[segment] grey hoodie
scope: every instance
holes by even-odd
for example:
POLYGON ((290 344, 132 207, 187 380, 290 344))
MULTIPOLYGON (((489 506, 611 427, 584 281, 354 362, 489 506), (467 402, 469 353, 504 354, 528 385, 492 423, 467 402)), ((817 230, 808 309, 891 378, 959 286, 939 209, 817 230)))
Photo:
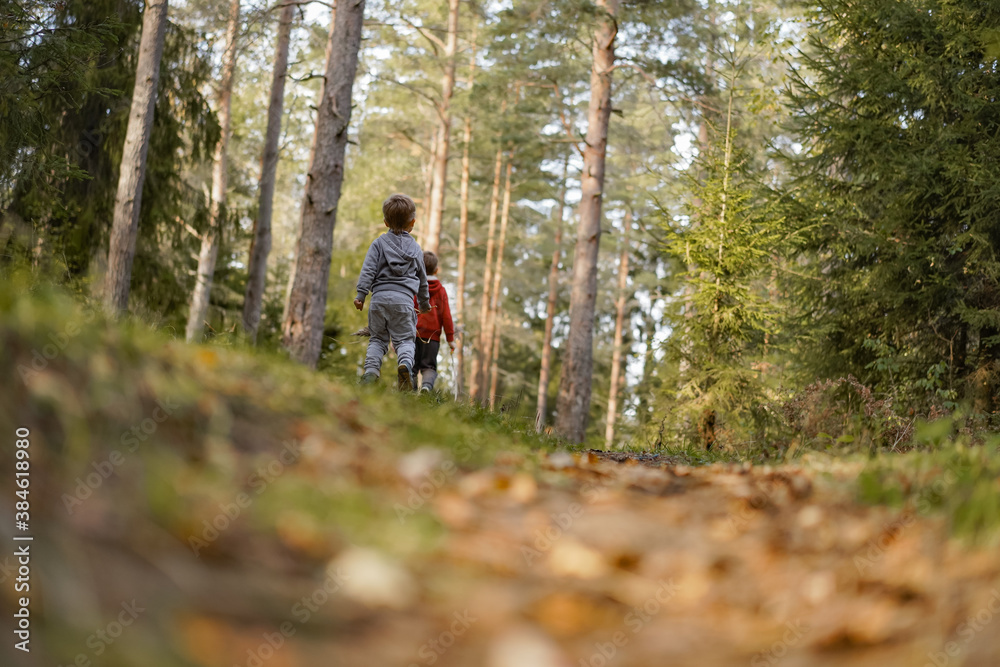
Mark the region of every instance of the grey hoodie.
POLYGON ((417 297, 421 308, 429 308, 429 293, 423 258, 423 252, 415 240, 406 232, 397 233, 390 231, 376 238, 369 248, 362 267, 357 285, 357 298, 363 300, 369 292, 375 294, 384 291, 393 291, 417 297))

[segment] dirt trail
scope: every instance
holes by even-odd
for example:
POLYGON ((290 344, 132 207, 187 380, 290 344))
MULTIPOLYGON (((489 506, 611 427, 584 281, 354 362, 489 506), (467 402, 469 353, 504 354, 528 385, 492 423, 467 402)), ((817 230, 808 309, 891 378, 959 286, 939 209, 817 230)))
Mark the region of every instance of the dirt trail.
POLYGON ((401 522, 415 520, 408 510, 427 502, 448 532, 433 555, 403 562, 369 549, 345 548, 329 563, 329 595, 316 596, 316 583, 290 578, 264 586, 250 570, 199 574, 181 559, 172 578, 189 582, 176 636, 188 657, 204 665, 487 666, 493 667, 782 665, 786 667, 963 665, 989 667, 1000 662, 1000 564, 995 554, 965 551, 948 539, 942 521, 854 503, 845 490, 858 468, 847 465, 761 468, 720 465, 692 468, 647 456, 616 462, 593 454, 552 454, 531 474, 517 455, 481 471, 455 472, 431 451, 418 450, 399 461, 400 475, 415 484, 397 506, 401 522), (307 616, 295 603, 310 596, 316 609, 307 616), (435 471, 448 472, 445 483, 434 485, 435 471))

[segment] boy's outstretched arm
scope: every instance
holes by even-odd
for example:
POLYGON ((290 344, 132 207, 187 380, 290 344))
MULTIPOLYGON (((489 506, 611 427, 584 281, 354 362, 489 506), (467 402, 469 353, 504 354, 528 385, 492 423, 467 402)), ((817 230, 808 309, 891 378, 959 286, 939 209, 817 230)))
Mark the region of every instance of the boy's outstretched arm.
POLYGON ((378 262, 378 249, 374 240, 368 250, 360 272, 357 284, 357 296, 354 302, 355 307, 359 310, 363 309, 365 299, 370 291, 375 278, 378 262))

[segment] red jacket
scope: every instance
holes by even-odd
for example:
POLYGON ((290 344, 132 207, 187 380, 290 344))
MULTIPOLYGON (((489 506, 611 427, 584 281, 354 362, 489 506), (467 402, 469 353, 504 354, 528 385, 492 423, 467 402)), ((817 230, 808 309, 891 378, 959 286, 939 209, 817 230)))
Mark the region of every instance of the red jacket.
MULTIPOLYGON (((417 336, 424 341, 431 340, 439 341, 442 328, 444 330, 447 340, 450 344, 454 339, 454 328, 447 294, 445 289, 439 280, 429 277, 428 282, 431 312, 419 314, 417 322, 417 336)), ((413 301, 417 308, 416 296, 413 301)))

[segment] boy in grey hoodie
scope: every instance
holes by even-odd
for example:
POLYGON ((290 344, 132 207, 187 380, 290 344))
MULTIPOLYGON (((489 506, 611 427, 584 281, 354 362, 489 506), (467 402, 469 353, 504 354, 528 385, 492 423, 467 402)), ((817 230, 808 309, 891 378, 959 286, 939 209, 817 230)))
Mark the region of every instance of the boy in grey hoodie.
POLYGON ((372 293, 368 319, 370 335, 361 383, 370 384, 377 381, 390 340, 395 348, 398 360, 397 377, 399 390, 413 390, 412 374, 415 346, 417 314, 412 305, 416 296, 421 313, 430 311, 428 285, 421 248, 409 234, 414 225, 416 208, 412 199, 406 195, 393 194, 383 204, 384 222, 389 231, 375 239, 369 248, 360 273, 354 305, 360 311, 369 292, 372 293))

